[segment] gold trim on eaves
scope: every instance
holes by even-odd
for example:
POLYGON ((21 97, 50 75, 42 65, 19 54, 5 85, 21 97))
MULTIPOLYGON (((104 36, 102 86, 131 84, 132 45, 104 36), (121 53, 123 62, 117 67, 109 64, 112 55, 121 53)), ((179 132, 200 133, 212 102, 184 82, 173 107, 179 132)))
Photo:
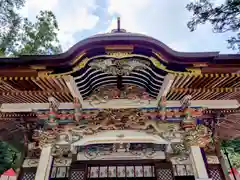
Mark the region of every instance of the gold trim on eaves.
MULTIPOLYGON (((150 60, 156 68, 160 69, 171 74, 173 74, 177 76, 194 76, 202 78, 207 77, 217 77, 221 78, 230 77, 240 77, 240 74, 233 73, 223 74, 224 73, 219 74, 215 73, 207 74, 202 74, 201 69, 199 68, 186 68, 186 72, 182 72, 174 71, 167 69, 167 67, 162 64, 159 60, 153 57, 149 57, 144 55, 134 54, 130 52, 119 52, 115 51, 117 52, 108 52, 107 55, 102 55, 96 56, 89 58, 85 58, 72 69, 74 70, 64 73, 58 74, 54 74, 53 75, 51 71, 39 71, 39 73, 37 77, 20 77, 16 76, 8 77, 0 77, 0 80, 24 80, 44 78, 61 78, 70 75, 75 72, 85 67, 89 61, 99 58, 111 58, 120 59, 138 57, 144 58, 150 60)), ((76 57, 72 60, 72 64, 76 63, 79 60, 85 55, 85 52, 82 52, 76 57)), ((44 69, 44 67, 37 67, 36 65, 35 69, 44 69)))
MULTIPOLYGON (((113 58, 118 59, 129 58, 138 57, 147 59, 151 61, 156 68, 161 69, 169 73, 175 74, 188 75, 193 75, 191 74, 197 75, 201 74, 201 70, 198 68, 190 69, 186 69, 187 72, 182 72, 174 71, 167 69, 167 67, 162 64, 159 60, 153 57, 149 57, 144 55, 134 54, 128 51, 110 51, 106 53, 108 54, 106 55, 100 55, 89 58, 87 58, 87 57, 81 60, 82 61, 77 64, 77 63, 85 54, 86 56, 86 52, 82 52, 74 58, 71 60, 71 64, 75 66, 72 71, 71 71, 64 73, 59 74, 43 73, 40 75, 37 76, 42 77, 59 77, 72 74, 73 73, 79 70, 80 70, 86 66, 88 62, 94 59, 101 58, 113 58)), ((167 63, 169 62, 163 58, 160 53, 154 52, 153 52, 158 58, 167 63)), ((42 66, 33 66, 30 68, 35 69, 43 69, 47 67, 42 66)))
MULTIPOLYGON (((64 74, 42 74, 36 77, 20 77, 16 76, 8 77, 0 77, 0 81, 3 80, 3 81, 12 80, 38 80, 44 78, 64 78, 70 75, 68 74, 70 73, 66 73, 64 74)), ((202 78, 211 77, 225 78, 226 77, 230 78, 235 77, 240 77, 240 74, 233 74, 235 73, 229 74, 203 74, 187 73, 174 73, 170 72, 168 73, 173 74, 177 76, 193 76, 202 78)))
POLYGON ((188 75, 197 75, 201 74, 201 70, 197 68, 193 69, 187 69, 186 68, 187 72, 182 72, 174 71, 167 69, 167 67, 162 64, 159 60, 153 57, 149 57, 144 55, 134 54, 129 53, 131 52, 110 52, 106 55, 101 55, 83 59, 80 63, 75 66, 72 71, 67 72, 62 74, 49 74, 49 76, 50 76, 69 75, 79 70, 80 70, 86 66, 88 62, 94 59, 103 58, 114 58, 119 59, 128 58, 139 57, 143 58, 148 59, 153 63, 153 65, 159 69, 161 69, 169 73, 175 74, 188 75))

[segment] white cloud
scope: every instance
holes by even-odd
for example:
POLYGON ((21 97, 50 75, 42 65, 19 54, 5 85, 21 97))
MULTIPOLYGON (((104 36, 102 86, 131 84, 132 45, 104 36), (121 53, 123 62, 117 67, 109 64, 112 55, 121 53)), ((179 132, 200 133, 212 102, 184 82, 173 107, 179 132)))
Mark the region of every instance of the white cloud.
MULTIPOLYGON (((225 40, 226 40, 229 34, 213 34, 210 25, 205 25, 201 26, 194 32, 190 32, 187 27, 187 23, 190 19, 191 15, 185 7, 190 0, 183 0, 179 1, 173 0, 164 1, 158 0, 119 0, 121 1, 113 0, 109 0, 108 12, 113 15, 119 15, 121 18, 121 27, 126 29, 127 31, 140 33, 145 32, 144 34, 154 37, 158 39, 169 46, 175 50, 180 51, 219 51, 230 52, 226 48, 227 45, 225 40)), ((109 27, 108 26, 107 31, 110 31, 110 29, 116 28, 116 20, 113 20, 109 27)))
MULTIPOLYGON (((185 7, 189 0, 169 0, 165 1, 161 0, 108 0, 107 14, 113 16, 119 15, 121 18, 121 27, 126 29, 127 31, 141 33, 154 37, 166 44, 175 50, 180 51, 217 51, 232 52, 226 49, 227 45, 226 40, 229 36, 229 34, 213 34, 211 30, 211 26, 207 25, 200 26, 196 32, 190 32, 186 25, 191 16, 191 14, 187 11, 185 7)), ((56 16, 60 27, 59 38, 64 50, 66 50, 77 42, 74 35, 78 33, 78 37, 82 35, 81 32, 84 30, 91 30, 96 27, 99 17, 92 13, 97 8, 96 1, 100 2, 100 0, 27 0, 26 7, 22 13, 31 19, 33 19, 40 10, 52 10, 56 16)), ((96 29, 96 31, 103 32, 110 32, 111 30, 116 28, 116 17, 111 20, 109 27, 104 30, 100 29, 96 29)), ((218 4, 224 0, 217 0, 218 4)))
MULTIPOLYGON (((116 12, 121 18, 121 26, 129 31, 134 32, 139 31, 139 28, 141 27, 141 23, 135 21, 138 20, 141 18, 141 15, 146 6, 152 2, 148 0, 140 0, 142 1, 134 0, 122 0, 118 1, 114 0, 109 0, 109 4, 108 11, 111 15, 114 15, 116 12)), ((108 30, 116 28, 116 21, 114 20, 108 29, 108 30)))
POLYGON ((42 1, 34 0, 29 0, 27 1, 26 2, 26 9, 27 13, 30 13, 35 11, 36 12, 37 12, 43 9, 44 10, 53 10, 58 4, 58 0, 50 0, 52 1, 46 0, 40 0, 42 1))
POLYGON ((23 15, 29 17, 32 21, 40 10, 50 10, 54 12, 58 21, 60 31, 58 35, 64 50, 66 50, 77 42, 74 38, 74 34, 82 31, 83 30, 88 30, 94 28, 99 19, 100 18, 91 12, 96 8, 96 0, 70 0, 72 1, 66 0, 27 0, 26 5, 22 12, 23 15))

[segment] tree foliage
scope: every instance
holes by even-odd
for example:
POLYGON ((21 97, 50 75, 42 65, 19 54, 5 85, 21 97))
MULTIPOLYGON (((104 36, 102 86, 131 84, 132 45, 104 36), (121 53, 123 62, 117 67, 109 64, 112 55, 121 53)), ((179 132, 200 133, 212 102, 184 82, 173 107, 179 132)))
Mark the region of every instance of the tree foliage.
POLYGON ((222 148, 225 148, 228 153, 229 158, 234 168, 239 169, 240 167, 240 139, 235 139, 233 140, 223 141, 222 144, 222 148))
POLYGON ((18 17, 19 17, 16 11, 17 10, 18 10, 24 6, 25 0, 0 0, 0 22, 1 28, 5 28, 7 27, 9 28, 12 24, 13 16, 18 17))
POLYGON ((0 55, 11 56, 15 56, 27 54, 38 54, 42 55, 49 54, 56 54, 61 52, 61 47, 58 40, 57 36, 58 28, 58 24, 55 15, 50 11, 40 11, 39 15, 36 17, 36 21, 34 22, 29 21, 27 18, 24 18, 19 15, 18 10, 24 6, 25 0, 0 0, 0 55))
POLYGON ((210 23, 212 26, 213 32, 218 33, 232 32, 236 34, 235 36, 231 37, 227 40, 229 44, 229 48, 236 49, 240 50, 240 30, 239 32, 240 24, 240 0, 225 0, 225 3, 219 5, 215 5, 214 0, 196 0, 198 1, 191 2, 185 7, 193 14, 192 18, 188 23, 188 28, 192 31, 196 30, 197 26, 201 24, 210 23))
POLYGON ((41 11, 39 16, 35 17, 37 18, 37 22, 33 23, 31 22, 26 18, 25 17, 22 29, 23 31, 19 33, 18 41, 17 42, 13 47, 17 48, 12 51, 13 52, 17 52, 14 54, 53 54, 60 53, 61 49, 57 36, 58 25, 56 19, 54 15, 51 11, 41 11))
POLYGON ((14 168, 18 166, 20 165, 16 162, 20 159, 20 155, 21 153, 17 151, 14 147, 5 142, 1 141, 0 142, 0 174, 2 174, 2 173, 10 168, 14 168))
POLYGON ((18 9, 22 8, 25 2, 24 0, 0 0, 0 55, 4 55, 6 51, 7 48, 12 46, 12 45, 15 40, 15 38, 19 29, 20 23, 21 23, 21 19, 17 12, 18 9))

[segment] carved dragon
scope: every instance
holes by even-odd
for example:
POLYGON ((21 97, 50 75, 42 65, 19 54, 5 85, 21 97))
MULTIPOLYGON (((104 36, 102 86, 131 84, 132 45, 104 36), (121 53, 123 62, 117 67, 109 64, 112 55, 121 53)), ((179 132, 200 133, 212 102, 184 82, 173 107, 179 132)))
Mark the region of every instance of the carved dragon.
POLYGON ((102 118, 96 114, 95 117, 91 117, 93 118, 93 122, 92 123, 76 125, 77 124, 70 124, 66 125, 60 130, 59 135, 64 135, 68 142, 72 142, 73 140, 73 135, 81 136, 93 134, 99 130, 107 130, 111 129, 116 130, 119 128, 117 127, 116 127, 113 120, 114 118, 114 114, 111 114, 111 111, 110 111, 104 110, 106 111, 102 111, 105 115, 102 116, 105 117, 101 120, 100 118, 102 118))
POLYGON ((157 134, 166 140, 170 140, 176 138, 181 138, 183 135, 186 142, 186 147, 193 145, 197 145, 204 146, 209 144, 210 140, 208 131, 203 127, 201 125, 184 133, 183 132, 178 124, 174 123, 169 123, 162 121, 154 120, 150 119, 149 115, 144 111, 137 109, 107 109, 103 110, 97 111, 92 111, 91 118, 88 118, 88 124, 78 124, 82 122, 81 121, 77 124, 70 124, 62 126, 58 126, 58 128, 53 131, 48 129, 48 132, 42 133, 39 137, 40 144, 41 148, 44 144, 48 144, 50 143, 54 144, 60 136, 70 143, 80 139, 84 136, 93 134, 103 130, 117 130, 128 129, 143 130, 150 133, 157 134))
POLYGON ((173 123, 168 123, 154 120, 148 119, 146 116, 143 122, 138 121, 141 120, 142 120, 143 117, 141 117, 141 118, 133 120, 130 117, 130 120, 126 122, 125 126, 134 129, 142 130, 146 130, 150 128, 153 128, 153 133, 156 133, 164 138, 168 137, 170 138, 174 138, 176 135, 176 133, 180 133, 181 132, 179 129, 178 125, 177 125, 173 123))
POLYGON ((171 123, 167 123, 159 121, 149 119, 144 113, 138 110, 134 109, 128 111, 108 110, 103 110, 93 116, 91 120, 89 119, 88 124, 84 124, 80 125, 73 124, 65 125, 63 129, 60 130, 59 135, 65 135, 68 142, 72 142, 74 135, 80 137, 93 134, 102 130, 116 130, 127 129, 146 130, 149 132, 158 134, 164 137, 164 138, 169 137, 175 137, 176 132, 180 132, 178 124, 171 123))

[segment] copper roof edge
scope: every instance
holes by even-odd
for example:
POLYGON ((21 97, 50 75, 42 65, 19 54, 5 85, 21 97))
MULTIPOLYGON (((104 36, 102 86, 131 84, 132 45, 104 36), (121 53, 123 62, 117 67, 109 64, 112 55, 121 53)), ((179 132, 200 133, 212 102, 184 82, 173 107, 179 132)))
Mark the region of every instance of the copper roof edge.
POLYGON ((158 40, 152 37, 141 34, 135 33, 131 33, 125 32, 127 33, 111 33, 101 34, 95 35, 80 41, 71 47, 70 49, 63 53, 54 55, 24 55, 17 57, 0 57, 0 65, 5 65, 9 63, 12 64, 27 64, 25 63, 34 64, 52 64, 61 62, 62 63, 68 63, 73 56, 82 51, 86 49, 90 49, 94 45, 100 45, 104 46, 106 45, 110 45, 114 42, 119 42, 120 44, 124 43, 129 44, 145 44, 149 47, 158 51, 166 54, 176 59, 174 61, 192 63, 201 62, 226 64, 240 64, 240 54, 221 54, 217 51, 213 52, 182 52, 176 51, 172 49, 165 44, 158 40))

